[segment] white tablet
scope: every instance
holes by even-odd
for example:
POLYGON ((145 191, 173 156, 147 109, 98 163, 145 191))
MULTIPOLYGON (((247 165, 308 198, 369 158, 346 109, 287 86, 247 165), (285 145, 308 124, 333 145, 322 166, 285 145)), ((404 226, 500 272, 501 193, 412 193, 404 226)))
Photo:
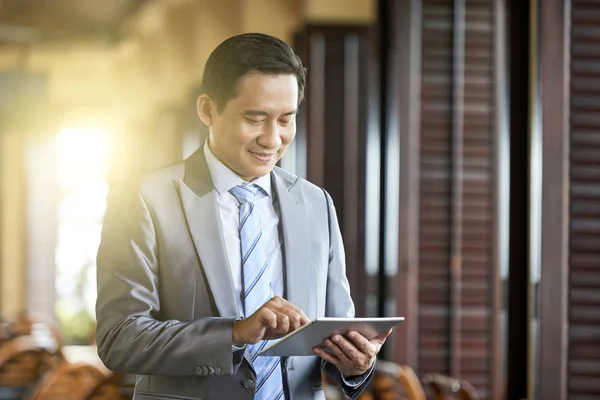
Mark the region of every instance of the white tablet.
POLYGON ((322 345, 325 340, 336 334, 344 335, 351 331, 357 331, 369 340, 404 321, 404 317, 388 317, 386 318, 319 318, 296 330, 269 345, 258 354, 262 356, 304 356, 315 355, 313 348, 322 345))

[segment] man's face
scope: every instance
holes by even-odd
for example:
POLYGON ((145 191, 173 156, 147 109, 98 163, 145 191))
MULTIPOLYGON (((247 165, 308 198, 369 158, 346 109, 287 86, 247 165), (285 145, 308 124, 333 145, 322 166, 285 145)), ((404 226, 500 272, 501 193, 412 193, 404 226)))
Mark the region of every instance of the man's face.
POLYGON ((296 134, 296 115, 298 99, 298 86, 296 76, 291 74, 273 75, 258 73, 251 73, 242 77, 238 83, 238 96, 228 101, 221 113, 218 112, 216 104, 206 97, 201 96, 199 100, 199 115, 203 122, 210 127, 209 145, 216 157, 246 181, 251 181, 257 177, 267 175, 284 154, 296 134))

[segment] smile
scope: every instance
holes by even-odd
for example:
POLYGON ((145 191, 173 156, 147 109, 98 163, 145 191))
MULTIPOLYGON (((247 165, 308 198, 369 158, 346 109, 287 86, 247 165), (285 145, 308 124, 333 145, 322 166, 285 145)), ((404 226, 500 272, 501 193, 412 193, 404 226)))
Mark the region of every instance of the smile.
POLYGON ((252 156, 258 160, 264 162, 268 162, 272 160, 275 156, 276 153, 258 153, 250 151, 249 151, 252 156))

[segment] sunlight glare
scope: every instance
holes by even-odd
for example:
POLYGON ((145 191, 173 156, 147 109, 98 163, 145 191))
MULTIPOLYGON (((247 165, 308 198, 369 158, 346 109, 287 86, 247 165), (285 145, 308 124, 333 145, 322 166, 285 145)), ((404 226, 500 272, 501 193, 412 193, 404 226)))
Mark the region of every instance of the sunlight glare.
POLYGON ((97 130, 89 129, 64 129, 59 132, 57 139, 58 164, 58 179, 60 186, 70 188, 79 184, 93 180, 104 180, 106 176, 108 167, 108 140, 107 135, 97 130))

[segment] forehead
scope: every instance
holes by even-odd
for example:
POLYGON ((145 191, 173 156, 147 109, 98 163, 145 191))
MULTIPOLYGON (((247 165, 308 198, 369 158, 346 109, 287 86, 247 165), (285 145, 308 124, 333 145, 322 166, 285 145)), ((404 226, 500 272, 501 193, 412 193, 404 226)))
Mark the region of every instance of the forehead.
POLYGON ((247 108, 253 108, 276 111, 284 110, 287 112, 295 110, 298 102, 298 84, 296 76, 292 74, 267 74, 255 72, 245 75, 238 81, 238 96, 230 100, 228 106, 247 108))

